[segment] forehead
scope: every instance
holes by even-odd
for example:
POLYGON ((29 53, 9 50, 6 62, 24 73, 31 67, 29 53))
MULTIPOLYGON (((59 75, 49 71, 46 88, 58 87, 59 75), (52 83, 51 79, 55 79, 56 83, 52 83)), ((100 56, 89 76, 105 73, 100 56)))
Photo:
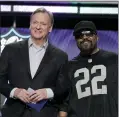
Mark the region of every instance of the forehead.
POLYGON ((49 17, 48 13, 44 12, 45 13, 40 12, 38 13, 36 13, 32 15, 31 20, 35 20, 40 21, 49 22, 50 21, 50 17, 49 17))

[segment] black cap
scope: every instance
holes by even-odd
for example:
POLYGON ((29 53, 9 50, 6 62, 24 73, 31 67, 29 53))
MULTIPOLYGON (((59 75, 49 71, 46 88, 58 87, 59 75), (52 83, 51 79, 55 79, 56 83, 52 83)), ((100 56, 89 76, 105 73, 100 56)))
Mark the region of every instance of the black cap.
POLYGON ((81 32, 83 30, 88 30, 92 31, 96 34, 97 34, 97 30, 95 24, 91 21, 81 21, 75 25, 73 35, 75 36, 79 34, 79 32, 81 32))

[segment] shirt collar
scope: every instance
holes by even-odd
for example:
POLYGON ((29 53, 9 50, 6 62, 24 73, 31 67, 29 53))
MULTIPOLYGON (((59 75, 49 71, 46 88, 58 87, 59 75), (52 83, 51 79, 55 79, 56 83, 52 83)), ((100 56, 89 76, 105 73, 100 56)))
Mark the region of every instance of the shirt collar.
POLYGON ((47 49, 48 45, 48 38, 47 40, 43 45, 39 46, 38 46, 33 42, 31 38, 29 38, 28 43, 29 49, 32 45, 33 46, 36 48, 42 48, 47 49))

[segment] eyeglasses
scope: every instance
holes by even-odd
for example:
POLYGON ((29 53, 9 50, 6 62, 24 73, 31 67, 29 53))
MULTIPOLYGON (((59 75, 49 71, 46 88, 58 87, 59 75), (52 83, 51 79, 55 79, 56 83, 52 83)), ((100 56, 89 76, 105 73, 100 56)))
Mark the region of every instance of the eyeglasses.
POLYGON ((93 36, 97 34, 92 31, 82 31, 80 32, 76 35, 75 36, 76 39, 81 39, 85 36, 88 37, 88 38, 93 36))

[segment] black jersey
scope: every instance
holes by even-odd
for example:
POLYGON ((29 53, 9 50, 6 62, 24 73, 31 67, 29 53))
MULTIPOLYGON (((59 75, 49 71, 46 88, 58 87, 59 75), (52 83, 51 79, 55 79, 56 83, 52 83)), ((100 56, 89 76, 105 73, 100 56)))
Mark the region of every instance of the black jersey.
POLYGON ((70 78, 72 82, 72 89, 69 101, 69 106, 68 104, 69 109, 68 113, 68 117, 115 117, 119 116, 117 114, 118 109, 117 105, 118 91, 117 93, 118 87, 118 58, 117 54, 111 52, 103 51, 105 50, 101 50, 97 52, 97 53, 90 56, 85 57, 79 56, 69 62, 68 67, 68 75, 70 78))

